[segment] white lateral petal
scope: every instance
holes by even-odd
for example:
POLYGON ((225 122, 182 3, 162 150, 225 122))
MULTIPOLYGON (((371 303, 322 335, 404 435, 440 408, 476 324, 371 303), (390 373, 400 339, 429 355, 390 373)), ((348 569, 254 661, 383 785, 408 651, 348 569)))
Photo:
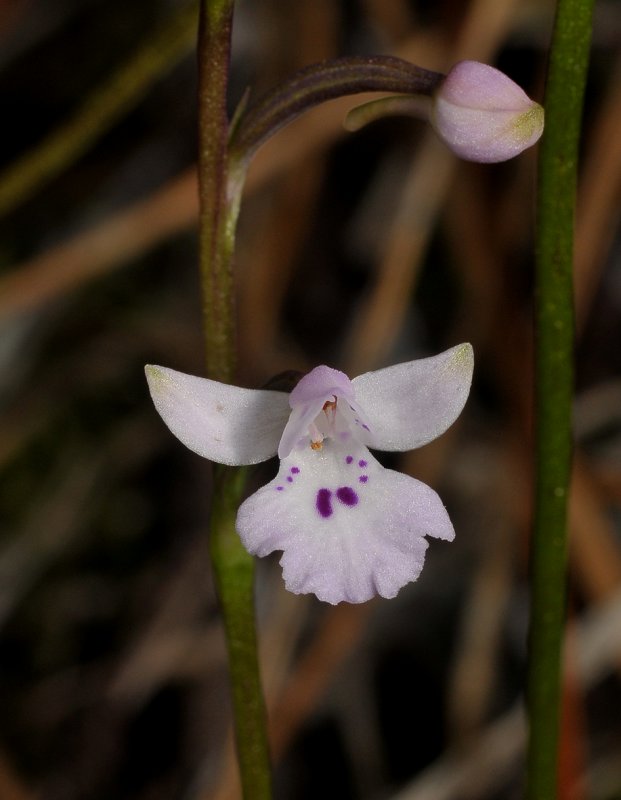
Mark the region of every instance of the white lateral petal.
POLYGON ((311 401, 305 404, 297 405, 290 411, 290 415, 283 432, 278 448, 278 455, 281 459, 287 457, 297 445, 300 439, 305 438, 310 441, 308 428, 320 413, 324 403, 324 399, 320 398, 319 400, 311 401))
POLYGON ((405 451, 424 445, 441 435, 455 420, 461 411, 469 394, 473 369, 473 351, 471 345, 466 343, 452 348, 436 356, 407 362, 364 374, 353 379, 357 401, 364 412, 370 430, 373 448, 389 451, 405 451))
POLYGON ((276 453, 279 441, 290 413, 288 394, 275 391, 245 389, 186 374, 167 368, 149 365, 145 369, 151 395, 157 411, 174 435, 191 450, 215 462, 230 465, 254 464, 268 459, 276 453))
POLYGON ((344 444, 328 439, 321 450, 313 451, 310 447, 296 452, 282 461, 276 478, 245 501, 239 509, 236 526, 243 543, 250 552, 262 556, 276 550, 284 550, 281 563, 287 588, 294 593, 314 593, 319 599, 335 604, 342 601, 361 603, 377 594, 393 598, 402 586, 418 577, 423 565, 428 536, 450 540, 454 539, 454 531, 445 508, 436 493, 426 485, 400 473, 384 469, 362 445, 353 441, 344 444))

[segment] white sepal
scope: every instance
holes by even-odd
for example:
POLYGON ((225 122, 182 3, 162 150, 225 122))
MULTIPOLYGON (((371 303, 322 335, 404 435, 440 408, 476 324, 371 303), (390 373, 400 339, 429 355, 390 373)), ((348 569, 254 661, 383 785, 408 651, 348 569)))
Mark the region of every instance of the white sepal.
POLYGON ((363 412, 373 440, 368 443, 375 449, 390 451, 405 451, 419 447, 438 437, 453 423, 463 408, 469 393, 473 369, 473 351, 471 345, 466 343, 452 348, 436 356, 403 363, 358 376, 352 380, 356 395, 356 400, 363 412))
POLYGON ((202 456, 219 463, 230 465, 258 464, 276 454, 280 438, 290 413, 288 394, 276 391, 244 389, 162 367, 148 365, 145 370, 152 398, 158 412, 173 434, 190 449, 202 456))

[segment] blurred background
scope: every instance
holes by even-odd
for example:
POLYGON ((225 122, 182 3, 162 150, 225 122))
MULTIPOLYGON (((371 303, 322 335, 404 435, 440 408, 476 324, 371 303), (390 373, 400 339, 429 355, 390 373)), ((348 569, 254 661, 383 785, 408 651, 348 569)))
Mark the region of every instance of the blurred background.
MULTIPOLYGON (((149 362, 196 374, 204 372, 197 256, 195 5, 169 0, 1 0, 0 5, 0 90, 2 118, 0 173, 0 800, 158 799, 225 800, 239 797, 232 741, 225 648, 206 546, 211 467, 169 435, 150 402, 142 369, 149 362)), ((521 797, 525 730, 522 712, 528 603, 527 577, 532 475, 532 277, 536 151, 492 167, 457 162, 420 121, 390 117, 351 135, 341 125, 347 111, 366 97, 329 103, 294 122, 259 152, 249 177, 237 245, 241 385, 260 386, 278 372, 325 363, 354 374, 472 341, 476 360, 474 388, 463 415, 443 437, 422 449, 383 461, 434 486, 448 507, 457 532, 455 543, 432 542, 421 578, 392 600, 333 607, 284 592, 277 555, 258 565, 257 599, 277 798, 303 800, 466 800, 521 797)), ((571 506, 571 553, 560 791, 561 798, 621 799, 621 260, 619 227, 621 184, 621 2, 597 3, 592 61, 587 93, 576 240, 577 371, 575 476, 571 506)), ((231 87, 231 110, 249 84, 255 97, 304 64, 338 55, 389 53, 443 72, 463 57, 494 63, 541 102, 554 3, 549 0, 237 0, 231 87)))

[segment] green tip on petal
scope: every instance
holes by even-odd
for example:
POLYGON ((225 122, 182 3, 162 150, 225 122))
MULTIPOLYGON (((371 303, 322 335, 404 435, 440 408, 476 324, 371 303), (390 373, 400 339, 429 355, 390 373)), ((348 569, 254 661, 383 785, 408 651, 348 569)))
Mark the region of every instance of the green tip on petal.
POLYGON ((533 103, 533 106, 518 117, 515 123, 515 131, 520 141, 529 143, 533 140, 538 140, 543 132, 545 115, 544 108, 537 103, 533 103))

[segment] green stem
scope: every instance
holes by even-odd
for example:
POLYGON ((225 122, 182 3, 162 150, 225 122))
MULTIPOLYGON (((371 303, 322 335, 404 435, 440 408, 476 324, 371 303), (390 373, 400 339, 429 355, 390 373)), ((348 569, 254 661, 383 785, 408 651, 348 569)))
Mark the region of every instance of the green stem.
POLYGON ((0 177, 0 216, 8 213, 76 160, 121 117, 140 100, 152 84, 192 49, 195 39, 197 15, 197 1, 193 0, 160 28, 107 80, 93 92, 74 116, 48 136, 42 143, 10 165, 0 177))
MULTIPOLYGON (((234 0, 201 0, 198 53, 199 77, 199 158, 200 232, 199 244, 207 365, 207 374, 213 379, 229 383, 234 379, 236 365, 233 263, 235 231, 244 174, 242 167, 229 159, 227 147, 228 138, 227 95, 230 54, 230 43, 234 0)), ((235 530, 235 519, 242 495, 245 471, 215 469, 210 538, 211 554, 228 647, 236 738, 243 796, 247 800, 268 800, 271 796, 271 777, 266 730, 265 711, 258 663, 254 603, 254 560, 244 549, 235 530)))
POLYGON ((528 702, 530 728, 527 797, 531 800, 554 800, 556 793, 561 687, 561 652, 564 622, 567 551, 567 511, 572 449, 571 423, 574 329, 572 281, 573 249, 573 230, 580 123, 590 44, 593 0, 558 0, 551 50, 545 102, 546 124, 540 152, 538 198, 536 287, 536 475, 534 534, 532 548, 532 587, 529 644, 528 702))
POLYGON ((265 712, 257 658, 253 588, 254 561, 245 550, 235 530, 235 521, 247 470, 234 471, 217 469, 211 523, 210 551, 226 632, 240 772, 244 800, 271 800, 271 778, 265 720, 265 712))

